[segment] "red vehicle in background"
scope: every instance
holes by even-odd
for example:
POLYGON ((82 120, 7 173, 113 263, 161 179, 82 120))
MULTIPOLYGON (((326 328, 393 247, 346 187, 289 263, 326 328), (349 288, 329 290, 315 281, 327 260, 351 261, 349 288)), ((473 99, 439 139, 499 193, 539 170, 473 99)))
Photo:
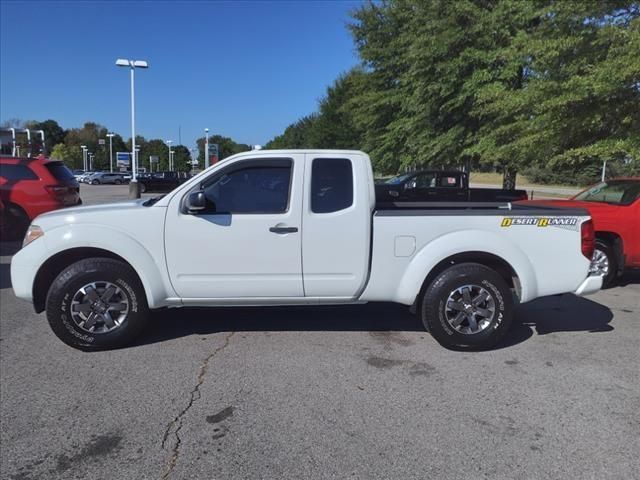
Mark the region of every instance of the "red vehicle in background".
POLYGON ((37 216, 43 213, 68 206, 80 204, 79 185, 72 173, 61 161, 50 160, 41 155, 34 158, 21 158, 12 156, 0 157, 0 202, 3 206, 0 210, 0 232, 2 232, 2 240, 14 240, 21 239, 31 221, 37 216))
POLYGON ((553 200, 527 201, 528 204, 548 205, 564 207, 579 207, 588 210, 592 218, 596 235, 596 244, 592 264, 592 273, 604 275, 604 286, 610 286, 625 268, 640 268, 640 176, 631 178, 617 178, 598 183, 584 190, 568 200, 553 200))

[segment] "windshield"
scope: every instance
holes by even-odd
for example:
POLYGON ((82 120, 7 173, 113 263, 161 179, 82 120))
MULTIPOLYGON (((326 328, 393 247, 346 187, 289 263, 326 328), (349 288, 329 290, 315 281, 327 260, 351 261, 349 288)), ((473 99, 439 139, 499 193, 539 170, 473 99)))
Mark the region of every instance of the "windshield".
POLYGON ((384 183, 394 185, 402 184, 402 183, 413 175, 414 174, 410 173, 408 174, 404 174, 393 177, 384 182, 384 183))
POLYGON ((640 197, 640 180, 611 180, 613 181, 602 182, 576 195, 572 200, 577 200, 591 202, 600 202, 621 205, 628 205, 632 203, 640 197))

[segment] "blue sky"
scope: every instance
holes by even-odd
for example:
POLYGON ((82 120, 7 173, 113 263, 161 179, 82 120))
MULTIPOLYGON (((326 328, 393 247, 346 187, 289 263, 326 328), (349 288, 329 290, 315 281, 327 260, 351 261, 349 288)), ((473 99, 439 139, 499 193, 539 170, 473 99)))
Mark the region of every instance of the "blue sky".
POLYGON ((16 118, 27 120, 55 119, 65 128, 79 127, 86 121, 95 121, 128 138, 131 133, 129 71, 115 66, 116 58, 144 59, 150 63, 150 69, 136 71, 136 133, 149 138, 173 139, 177 144, 180 125, 183 144, 192 147, 196 138, 204 135, 204 128, 248 144, 263 144, 291 123, 316 109, 317 101, 336 77, 358 62, 353 42, 346 27, 350 12, 360 2, 348 1, 264 1, 260 2, 164 1, 0 1, 0 121, 16 118))

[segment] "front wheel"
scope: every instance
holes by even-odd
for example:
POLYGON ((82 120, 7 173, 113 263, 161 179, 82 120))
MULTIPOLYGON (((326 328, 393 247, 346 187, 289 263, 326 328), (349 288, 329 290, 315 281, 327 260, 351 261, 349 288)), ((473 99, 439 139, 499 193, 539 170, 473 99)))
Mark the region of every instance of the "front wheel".
POLYGON ((492 348, 502 340, 508 331, 513 320, 514 303, 511 291, 503 278, 495 271, 483 265, 474 263, 463 263, 451 267, 439 274, 426 290, 421 305, 421 317, 424 325, 438 342, 446 348, 463 348, 486 349, 492 348))
POLYGON ((145 193, 147 189, 146 185, 143 183, 139 183, 139 189, 140 193, 145 193))
POLYGON ((142 331, 148 316, 148 307, 143 288, 135 272, 126 264, 117 260, 105 258, 87 258, 72 264, 62 271, 54 281, 48 293, 46 301, 46 312, 48 321, 53 331, 60 340, 73 347, 83 350, 91 350, 115 348, 127 345, 142 331))
POLYGON ((117 179, 114 181, 115 185, 121 185, 122 183, 122 181, 118 179, 117 179))
POLYGON ((94 180, 90 183, 93 185, 98 185, 101 183, 97 180, 94 180))

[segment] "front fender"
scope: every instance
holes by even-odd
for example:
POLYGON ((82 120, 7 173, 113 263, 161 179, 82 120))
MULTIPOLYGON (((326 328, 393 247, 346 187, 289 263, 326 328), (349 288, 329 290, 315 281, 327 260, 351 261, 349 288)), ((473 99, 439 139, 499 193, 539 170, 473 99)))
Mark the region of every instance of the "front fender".
POLYGON ((68 225, 48 230, 42 238, 46 248, 40 250, 46 253, 46 258, 37 259, 40 265, 50 258, 59 253, 76 248, 96 248, 109 251, 121 257, 130 264, 137 273, 143 285, 147 299, 150 308, 157 308, 168 305, 167 298, 177 296, 170 283, 166 270, 166 264, 162 241, 157 238, 151 243, 156 247, 151 250, 127 233, 111 226, 107 228, 102 226, 93 224, 81 225, 68 225))
POLYGON ((521 301, 525 302, 537 296, 537 282, 533 267, 525 254, 515 243, 506 241, 505 238, 495 233, 483 230, 466 230, 448 233, 428 243, 416 254, 410 263, 400 281, 396 293, 396 301, 406 304, 412 304, 419 293, 426 277, 434 267, 444 260, 455 255, 470 252, 478 252, 491 254, 505 261, 512 267, 519 279, 521 290, 521 301))

